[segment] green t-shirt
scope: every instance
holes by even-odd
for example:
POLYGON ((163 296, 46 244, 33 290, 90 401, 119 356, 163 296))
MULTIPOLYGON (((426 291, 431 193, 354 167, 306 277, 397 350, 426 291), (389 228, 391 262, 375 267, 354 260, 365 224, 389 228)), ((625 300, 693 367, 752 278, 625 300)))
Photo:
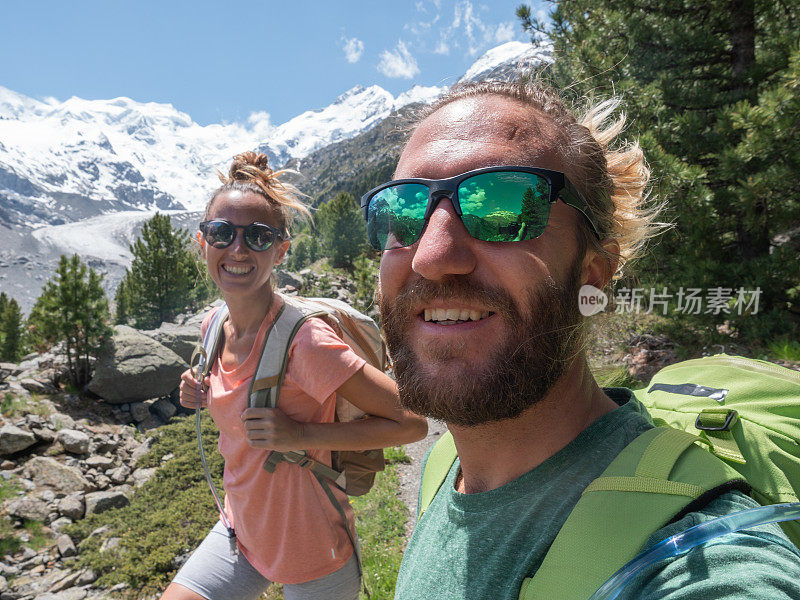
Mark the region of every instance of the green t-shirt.
MULTIPOLYGON (((621 406, 593 423, 566 447, 529 472, 499 488, 482 493, 460 494, 453 485, 461 464, 457 458, 444 483, 418 524, 408 545, 397 580, 395 600, 435 600, 456 599, 517 600, 522 581, 537 571, 548 549, 587 485, 599 476, 624 447, 653 424, 648 415, 627 389, 615 388, 604 391, 621 406)), ((800 599, 800 553, 775 525, 768 525, 737 534, 730 542, 697 548, 684 555, 652 566, 633 580, 618 598, 626 600, 704 600, 721 598, 800 599)), ((646 547, 708 519, 758 505, 740 492, 727 492, 700 510, 653 534, 646 547)), ((564 578, 576 575, 565 572, 564 578)))

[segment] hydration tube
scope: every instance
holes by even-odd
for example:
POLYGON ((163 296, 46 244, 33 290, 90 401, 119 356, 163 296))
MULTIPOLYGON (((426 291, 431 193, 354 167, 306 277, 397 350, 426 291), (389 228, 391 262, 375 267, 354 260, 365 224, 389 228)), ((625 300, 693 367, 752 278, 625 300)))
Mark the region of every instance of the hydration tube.
MULTIPOLYGON (((220 519, 227 530, 229 541, 230 554, 235 557, 238 553, 238 545, 235 530, 227 518, 207 464, 202 441, 201 412, 201 408, 199 405, 195 411, 195 418, 197 442, 200 457, 205 477, 212 494, 220 516, 220 519)), ((204 369, 207 356, 203 347, 192 356, 191 363, 194 363, 195 355, 199 355, 199 361, 197 365, 191 369, 197 380, 198 388, 198 398, 202 391, 202 382, 204 369)), ((212 322, 209 326, 209 329, 216 324, 212 322)))
POLYGON ((800 502, 796 502, 756 507, 704 522, 666 539, 646 550, 620 569, 591 596, 588 600, 614 600, 629 581, 647 567, 661 560, 683 554, 695 547, 737 531, 769 523, 787 521, 800 518, 800 502))
POLYGON ((198 407, 195 412, 198 447, 202 465, 206 479, 213 496, 220 515, 220 518, 228 533, 230 552, 231 556, 238 555, 238 547, 235 530, 231 525, 227 518, 207 464, 202 441, 201 416, 201 408, 198 407))

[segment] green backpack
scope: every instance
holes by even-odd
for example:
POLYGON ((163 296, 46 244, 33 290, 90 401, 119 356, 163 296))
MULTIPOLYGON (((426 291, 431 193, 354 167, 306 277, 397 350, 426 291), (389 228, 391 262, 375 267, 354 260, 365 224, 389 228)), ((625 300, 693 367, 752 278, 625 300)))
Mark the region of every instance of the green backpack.
MULTIPOLYGON (((650 536, 669 523, 702 506, 725 491, 735 488, 749 490, 753 498, 763 504, 798 501, 800 482, 800 373, 766 362, 723 354, 670 365, 656 374, 648 387, 633 394, 649 410, 657 427, 646 432, 630 443, 599 477, 588 486, 555 539, 536 574, 522 582, 519 599, 549 598, 587 600, 607 579, 639 553, 650 536), (625 522, 624 532, 618 525, 625 522)), ((432 449, 426 464, 421 485, 419 515, 420 519, 447 476, 457 455, 452 436, 447 432, 432 449)), ((794 521, 780 524, 793 543, 800 547, 800 525, 794 521)))

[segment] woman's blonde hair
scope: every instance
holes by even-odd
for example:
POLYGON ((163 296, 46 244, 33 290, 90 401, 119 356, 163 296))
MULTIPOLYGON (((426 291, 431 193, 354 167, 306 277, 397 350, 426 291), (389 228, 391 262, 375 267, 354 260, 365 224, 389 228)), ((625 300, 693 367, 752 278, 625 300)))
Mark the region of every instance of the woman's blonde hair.
POLYGON ((457 100, 488 95, 495 95, 515 100, 542 113, 556 125, 563 142, 561 151, 564 164, 570 168, 570 179, 587 202, 595 215, 600 235, 600 241, 593 233, 587 220, 581 219, 581 243, 610 258, 610 254, 599 244, 602 240, 615 239, 619 245, 617 274, 621 275, 624 265, 639 256, 647 240, 660 232, 666 225, 655 221, 662 207, 649 202, 648 184, 650 172, 638 143, 627 141, 616 143, 617 138, 624 128, 625 114, 613 118, 621 102, 619 98, 612 98, 598 103, 586 110, 579 119, 556 91, 540 79, 529 81, 493 81, 459 84, 430 106, 425 108, 416 121, 417 125, 437 110, 457 100))
POLYGON ((220 194, 231 191, 248 192, 259 195, 265 199, 268 206, 274 210, 277 216, 279 227, 288 239, 290 225, 295 214, 299 214, 306 218, 310 217, 310 211, 300 199, 301 193, 292 185, 281 181, 281 177, 291 171, 285 170, 274 171, 269 167, 267 155, 249 151, 235 156, 227 174, 217 173, 223 185, 214 191, 205 209, 204 220, 208 219, 215 200, 220 194))

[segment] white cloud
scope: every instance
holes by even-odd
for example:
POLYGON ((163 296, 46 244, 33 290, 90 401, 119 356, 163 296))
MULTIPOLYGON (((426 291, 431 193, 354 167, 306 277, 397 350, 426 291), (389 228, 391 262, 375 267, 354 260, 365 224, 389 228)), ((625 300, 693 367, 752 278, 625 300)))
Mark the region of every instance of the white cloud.
POLYGON ((471 0, 456 0, 453 10, 453 17, 451 23, 436 33, 439 41, 434 52, 441 54, 449 54, 450 49, 464 49, 472 56, 484 51, 493 46, 514 40, 515 36, 514 24, 511 20, 498 23, 487 23, 485 14, 478 16, 478 11, 485 13, 489 10, 487 6, 483 4, 478 5, 477 11, 471 0))
POLYGON ((247 124, 250 130, 255 134, 257 139, 262 140, 268 137, 275 129, 271 122, 271 118, 268 112, 262 111, 257 111, 250 114, 247 120, 247 124))
POLYGON ((409 79, 420 73, 416 59, 411 55, 402 39, 394 51, 384 50, 380 56, 380 62, 377 68, 382 73, 388 77, 393 78, 404 78, 409 79))
POLYGON ((513 22, 507 22, 498 24, 494 36, 494 41, 499 44, 505 43, 511 41, 513 41, 515 36, 514 31, 514 26, 513 22))
POLYGON ((354 63, 358 62, 362 55, 364 50, 364 45, 362 41, 357 38, 343 38, 344 42, 344 46, 343 47, 346 59, 350 63, 354 63))

